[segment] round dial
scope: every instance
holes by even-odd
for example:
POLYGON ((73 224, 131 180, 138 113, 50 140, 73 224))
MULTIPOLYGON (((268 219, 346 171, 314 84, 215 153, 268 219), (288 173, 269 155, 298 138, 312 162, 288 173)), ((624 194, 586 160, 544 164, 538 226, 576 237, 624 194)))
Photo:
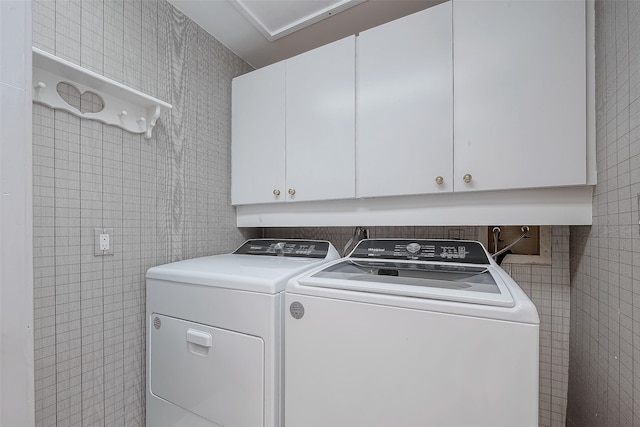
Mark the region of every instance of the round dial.
POLYGON ((406 249, 409 253, 414 254, 418 253, 420 250, 420 244, 416 243, 411 243, 406 246, 406 249))

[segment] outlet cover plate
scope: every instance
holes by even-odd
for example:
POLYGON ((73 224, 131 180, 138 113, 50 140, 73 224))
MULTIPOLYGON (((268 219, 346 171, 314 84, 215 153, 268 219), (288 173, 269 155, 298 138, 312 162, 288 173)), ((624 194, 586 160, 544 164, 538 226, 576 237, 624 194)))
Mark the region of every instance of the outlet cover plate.
POLYGON ((110 228, 94 228, 94 242, 95 240, 94 249, 94 255, 96 256, 113 255, 114 253, 113 249, 114 239, 114 229, 110 228), (109 249, 105 250, 101 250, 101 235, 107 234, 109 242, 109 249))

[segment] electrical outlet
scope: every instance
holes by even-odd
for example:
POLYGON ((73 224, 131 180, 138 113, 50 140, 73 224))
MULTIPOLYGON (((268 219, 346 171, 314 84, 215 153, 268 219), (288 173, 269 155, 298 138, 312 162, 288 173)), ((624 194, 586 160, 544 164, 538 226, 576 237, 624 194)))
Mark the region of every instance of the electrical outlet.
POLYGON ((96 256, 113 255, 113 229, 94 228, 95 246, 94 255, 96 256))
POLYGON ((99 238, 100 244, 99 242, 100 250, 102 251, 106 251, 110 249, 110 238, 109 234, 100 234, 99 238))

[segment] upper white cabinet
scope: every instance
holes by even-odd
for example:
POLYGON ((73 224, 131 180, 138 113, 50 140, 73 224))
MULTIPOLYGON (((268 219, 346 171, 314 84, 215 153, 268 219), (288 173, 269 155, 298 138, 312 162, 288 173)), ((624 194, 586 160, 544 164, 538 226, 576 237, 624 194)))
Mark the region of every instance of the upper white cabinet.
POLYGON ((286 60, 286 165, 287 199, 299 201, 354 198, 355 194, 355 35, 286 60))
POLYGON ((235 78, 232 84, 232 187, 231 196, 233 204, 267 203, 285 200, 285 84, 285 63, 281 62, 235 78))
POLYGON ((592 187, 595 182, 594 69, 594 10, 592 1, 452 0, 235 79, 233 90, 233 167, 232 202, 237 206, 238 226, 339 226, 356 225, 589 224, 592 220, 592 187))
POLYGON ((233 80, 232 131, 232 204, 237 205, 349 198, 355 197, 355 37, 349 37, 295 57, 241 76, 233 80))
POLYGON ((360 33, 358 38, 357 71, 357 147, 356 155, 357 197, 368 197, 449 192, 453 190, 453 90, 451 1, 360 33))
POLYGON ((584 1, 494 1, 454 0, 453 7, 454 80, 455 191, 486 190, 578 185, 587 183, 586 100, 586 9, 584 1))

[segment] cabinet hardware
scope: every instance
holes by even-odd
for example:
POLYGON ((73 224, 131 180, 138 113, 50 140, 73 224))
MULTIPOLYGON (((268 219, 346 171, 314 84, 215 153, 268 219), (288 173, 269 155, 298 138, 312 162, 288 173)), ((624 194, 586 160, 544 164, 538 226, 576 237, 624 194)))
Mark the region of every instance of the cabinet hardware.
POLYGON ((470 174, 465 174, 463 177, 463 181, 468 184, 469 183, 472 181, 472 175, 470 174))
POLYGON ((437 176, 435 180, 436 184, 438 185, 442 185, 444 182, 444 178, 441 176, 437 176))
POLYGON ((295 195, 295 191, 296 193, 295 189, 289 189, 288 192, 288 194, 292 196, 295 195))
POLYGON ((273 193, 275 196, 279 196, 281 194, 280 190, 276 189, 275 190, 274 188, 273 193))

